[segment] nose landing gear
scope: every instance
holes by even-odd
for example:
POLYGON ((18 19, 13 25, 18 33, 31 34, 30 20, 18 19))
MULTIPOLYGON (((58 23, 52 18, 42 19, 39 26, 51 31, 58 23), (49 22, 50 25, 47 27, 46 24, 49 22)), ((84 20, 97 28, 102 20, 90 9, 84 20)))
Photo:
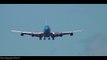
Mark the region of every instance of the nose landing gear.
POLYGON ((47 39, 50 40, 50 37, 47 39))

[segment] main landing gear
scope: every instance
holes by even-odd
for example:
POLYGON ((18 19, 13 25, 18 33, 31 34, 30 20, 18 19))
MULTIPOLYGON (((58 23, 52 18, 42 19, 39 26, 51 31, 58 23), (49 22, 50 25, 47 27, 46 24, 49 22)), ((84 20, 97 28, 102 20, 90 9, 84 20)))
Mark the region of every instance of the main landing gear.
MULTIPOLYGON (((42 37, 39 37, 39 40, 42 40, 42 37)), ((46 40, 47 37, 44 37, 43 40, 46 40)), ((48 41, 49 40, 52 38, 48 37, 48 41)), ((52 39, 53 40, 55 40, 53 36, 52 39)))
POLYGON ((43 39, 46 40, 45 36, 43 39))
POLYGON ((39 37, 39 40, 42 40, 42 37, 39 37))
MULTIPOLYGON (((43 39, 46 40, 45 36, 43 39)), ((50 40, 50 37, 47 39, 50 40)))
POLYGON ((50 40, 50 37, 47 39, 50 40))
POLYGON ((52 39, 53 40, 55 40, 53 36, 52 39))

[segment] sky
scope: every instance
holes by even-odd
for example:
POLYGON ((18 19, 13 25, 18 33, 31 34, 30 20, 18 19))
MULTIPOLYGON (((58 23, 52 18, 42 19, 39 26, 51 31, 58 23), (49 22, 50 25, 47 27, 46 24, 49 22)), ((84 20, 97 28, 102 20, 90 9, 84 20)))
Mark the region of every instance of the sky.
POLYGON ((0 56, 107 56, 107 26, 107 4, 0 4, 0 56), (74 35, 72 36, 67 35, 62 37, 58 37, 54 39, 56 40, 39 40, 39 38, 38 37, 24 36, 20 36, 20 33, 14 33, 9 30, 29 31, 32 32, 36 32, 43 31, 43 27, 47 24, 46 23, 50 26, 52 32, 60 32, 71 31, 81 29, 83 29, 83 31, 78 33, 74 33, 74 35))

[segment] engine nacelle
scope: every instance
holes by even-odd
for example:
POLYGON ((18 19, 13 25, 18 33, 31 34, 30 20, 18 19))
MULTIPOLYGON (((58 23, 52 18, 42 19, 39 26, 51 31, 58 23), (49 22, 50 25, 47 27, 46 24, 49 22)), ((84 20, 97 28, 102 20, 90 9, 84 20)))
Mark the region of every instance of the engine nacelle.
POLYGON ((61 37, 64 35, 60 34, 60 38, 61 37))
POLYGON ((21 32, 21 36, 24 36, 23 32, 22 34, 21 32))
POLYGON ((73 33, 70 33, 70 36, 73 36, 73 33))
POLYGON ((34 37, 34 35, 31 36, 34 37))

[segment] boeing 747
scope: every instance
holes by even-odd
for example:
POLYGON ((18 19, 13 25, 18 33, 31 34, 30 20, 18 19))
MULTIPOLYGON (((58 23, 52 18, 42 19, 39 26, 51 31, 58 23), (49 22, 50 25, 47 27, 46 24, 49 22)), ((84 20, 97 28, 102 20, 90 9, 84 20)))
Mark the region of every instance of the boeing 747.
POLYGON ((76 32, 81 32, 83 30, 78 30, 65 32, 51 32, 51 30, 49 26, 50 25, 45 25, 44 28, 43 32, 27 32, 14 30, 10 30, 13 32, 17 32, 20 33, 21 36, 28 35, 32 36, 33 37, 39 37, 39 40, 42 40, 42 37, 45 41, 47 37, 48 39, 49 41, 51 37, 53 41, 54 39, 55 41, 55 37, 61 37, 65 35, 67 35, 74 36, 72 35, 76 32))

